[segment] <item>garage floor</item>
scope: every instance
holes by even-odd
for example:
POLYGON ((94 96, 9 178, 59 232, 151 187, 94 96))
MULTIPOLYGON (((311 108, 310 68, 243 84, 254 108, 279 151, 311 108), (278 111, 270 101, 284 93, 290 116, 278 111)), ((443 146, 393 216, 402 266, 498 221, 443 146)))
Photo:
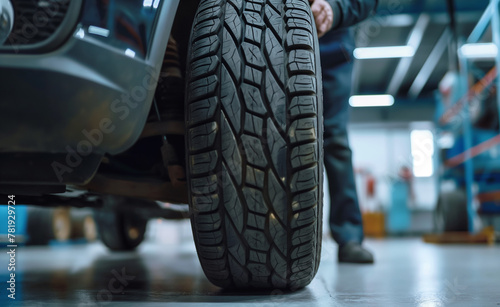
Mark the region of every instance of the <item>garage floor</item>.
MULTIPOLYGON (((231 306, 250 306, 256 304, 267 307, 278 306, 449 306, 500 306, 500 246, 442 246, 425 244, 418 238, 409 238, 378 240, 366 240, 366 246, 376 254, 376 265, 339 265, 336 261, 336 247, 329 237, 325 239, 321 265, 317 276, 310 286, 298 292, 287 294, 277 290, 271 292, 255 293, 225 292, 211 285, 205 278, 198 262, 188 222, 151 221, 147 240, 136 252, 124 253, 110 253, 101 243, 62 245, 53 245, 49 247, 20 247, 17 252, 17 303, 24 306, 213 306, 224 304, 231 306)), ((3 284, 7 279, 7 253, 2 252, 0 258, 0 280, 3 284)), ((10 305, 12 301, 7 299, 6 287, 1 286, 0 306, 10 305)))

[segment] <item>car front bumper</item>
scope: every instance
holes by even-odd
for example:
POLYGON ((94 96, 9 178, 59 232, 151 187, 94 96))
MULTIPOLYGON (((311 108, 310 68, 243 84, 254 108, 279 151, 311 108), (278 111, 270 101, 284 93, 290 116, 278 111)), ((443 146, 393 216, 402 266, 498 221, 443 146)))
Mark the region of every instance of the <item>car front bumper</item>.
MULTIPOLYGON (((160 68, 179 0, 146 1, 140 3, 140 8, 135 7, 140 2, 122 0, 108 2, 114 3, 114 7, 106 7, 100 0, 88 1, 83 2, 80 13, 64 41, 47 45, 17 46, 0 49, 0 154, 28 154, 34 157, 37 153, 52 154, 63 157, 76 153, 82 158, 107 154, 118 154, 130 148, 139 138, 149 113, 160 68), (92 19, 96 9, 100 9, 100 19, 92 19)), ((9 178, 1 178, 0 182, 9 182, 9 178)), ((86 178, 79 178, 79 184, 86 178)))

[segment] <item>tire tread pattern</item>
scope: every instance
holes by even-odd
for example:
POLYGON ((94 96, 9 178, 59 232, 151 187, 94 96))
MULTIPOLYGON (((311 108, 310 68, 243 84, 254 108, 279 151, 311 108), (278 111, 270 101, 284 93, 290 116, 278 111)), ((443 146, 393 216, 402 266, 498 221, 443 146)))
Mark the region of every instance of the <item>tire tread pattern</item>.
POLYGON ((320 257, 322 201, 322 157, 321 142, 322 128, 320 76, 314 24, 307 0, 202 0, 195 18, 188 63, 187 132, 188 175, 190 182, 192 228, 201 264, 209 280, 221 287, 298 289, 309 284, 316 273, 320 257))

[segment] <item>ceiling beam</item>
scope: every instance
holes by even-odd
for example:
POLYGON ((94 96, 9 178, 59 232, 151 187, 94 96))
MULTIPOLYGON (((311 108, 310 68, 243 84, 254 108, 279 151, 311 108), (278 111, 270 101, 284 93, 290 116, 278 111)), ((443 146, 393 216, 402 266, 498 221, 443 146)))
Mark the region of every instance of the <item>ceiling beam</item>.
POLYGON ((352 93, 355 94, 360 92, 360 85, 361 79, 360 81, 361 71, 361 61, 357 60, 355 60, 354 63, 352 79, 352 93))
MULTIPOLYGON (((400 59, 386 92, 394 96, 397 96, 397 94, 413 61, 414 57, 407 57, 400 59)), ((430 19, 429 15, 425 14, 421 14, 416 23, 408 39, 407 45, 414 48, 415 52, 417 51, 423 39, 425 31, 430 23, 430 19)))
MULTIPOLYGON (((380 26, 385 27, 409 27, 414 25, 420 16, 422 14, 395 14, 393 15, 376 15, 370 22, 370 19, 360 24, 360 28, 367 27, 373 27, 373 20, 379 23, 380 26)), ((458 20, 460 20, 460 23, 476 23, 481 17, 484 11, 471 11, 469 12, 457 12, 456 15, 458 20)), ((437 24, 444 25, 449 25, 449 17, 447 13, 432 13, 426 12, 430 17, 432 22, 437 24)))
POLYGON ((448 44, 452 36, 451 30, 447 27, 439 39, 414 81, 409 90, 409 97, 412 99, 416 99, 424 88, 442 56, 447 49, 448 48, 448 44))
POLYGON ((467 43, 478 43, 487 29, 489 27, 493 12, 493 5, 491 2, 477 23, 476 27, 474 29, 467 40, 467 43))

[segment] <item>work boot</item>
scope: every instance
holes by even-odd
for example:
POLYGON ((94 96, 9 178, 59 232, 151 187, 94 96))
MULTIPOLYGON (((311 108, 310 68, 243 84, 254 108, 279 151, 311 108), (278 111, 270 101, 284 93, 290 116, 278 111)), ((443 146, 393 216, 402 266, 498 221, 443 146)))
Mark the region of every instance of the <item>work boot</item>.
POLYGON ((356 242, 349 242, 339 247, 338 252, 338 261, 342 263, 359 263, 370 264, 374 262, 374 258, 372 254, 358 243, 356 242))

